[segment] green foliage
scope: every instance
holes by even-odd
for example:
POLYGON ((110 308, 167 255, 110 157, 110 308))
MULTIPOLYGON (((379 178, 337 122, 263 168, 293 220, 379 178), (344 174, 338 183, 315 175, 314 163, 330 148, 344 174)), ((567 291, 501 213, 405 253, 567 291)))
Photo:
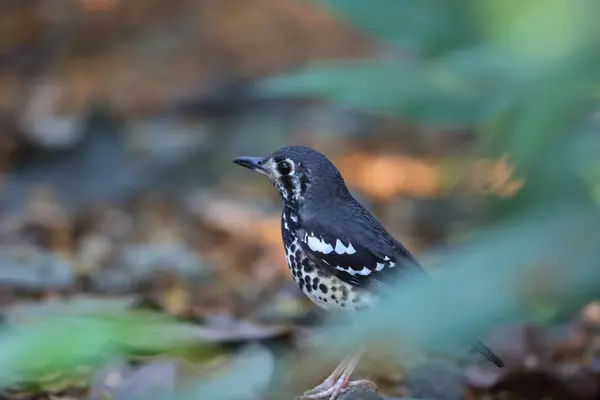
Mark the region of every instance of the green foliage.
POLYGON ((594 32, 600 4, 591 0, 467 1, 452 2, 434 1, 401 1, 332 0, 324 2, 343 17, 379 40, 390 42, 403 48, 418 48, 418 53, 387 60, 377 59, 312 64, 299 71, 267 79, 258 88, 267 96, 317 96, 341 106, 397 118, 406 118, 414 122, 479 127, 483 143, 497 145, 502 142, 519 159, 530 157, 537 147, 546 148, 545 142, 564 129, 566 123, 581 115, 583 103, 592 101, 599 68, 599 37, 594 32), (438 51, 427 51, 435 41, 438 51), (406 41, 422 45, 400 45, 406 41))
POLYGON ((334 12, 383 43, 390 43, 401 49, 417 50, 407 55, 340 62, 318 62, 296 71, 266 79, 257 86, 265 96, 306 96, 324 99, 337 106, 382 116, 405 120, 421 125, 460 127, 473 130, 477 135, 480 150, 489 155, 509 154, 518 174, 527 176, 527 187, 512 203, 525 205, 538 200, 554 201, 558 197, 572 197, 573 190, 583 192, 578 181, 591 157, 558 172, 555 166, 561 158, 579 159, 570 134, 586 128, 586 120, 598 104, 596 91, 600 70, 600 37, 595 33, 596 25, 595 16, 600 14, 600 3, 592 0, 507 0, 443 2, 439 1, 412 1, 322 0, 334 12))
POLYGON ((335 15, 339 15, 346 20, 353 26, 386 43, 392 44, 403 51, 433 54, 446 49, 460 46, 467 42, 472 42, 476 40, 473 29, 472 22, 469 17, 469 2, 462 0, 451 1, 435 0, 426 1, 416 0, 381 0, 374 2, 363 0, 320 0, 319 3, 329 8, 335 15))
POLYGON ((0 334, 0 341, 4 344, 0 349, 0 364, 2 371, 0 378, 0 386, 30 385, 40 381, 47 381, 47 376, 66 378, 70 377, 81 378, 82 366, 85 371, 124 356, 136 354, 152 354, 167 352, 188 345, 201 345, 202 341, 193 332, 163 316, 151 313, 122 311, 84 314, 81 310, 54 314, 46 318, 36 315, 34 320, 5 328, 0 334))
POLYGON ((481 123, 506 108, 508 93, 501 93, 500 97, 492 101, 486 101, 489 91, 506 91, 507 86, 499 83, 485 85, 485 77, 462 73, 453 65, 462 61, 452 58, 433 61, 427 64, 401 60, 368 60, 352 62, 322 63, 290 75, 268 79, 261 84, 261 90, 268 94, 279 96, 294 95, 318 96, 346 108, 359 110, 383 116, 398 117, 402 116, 435 125, 459 125, 481 123))

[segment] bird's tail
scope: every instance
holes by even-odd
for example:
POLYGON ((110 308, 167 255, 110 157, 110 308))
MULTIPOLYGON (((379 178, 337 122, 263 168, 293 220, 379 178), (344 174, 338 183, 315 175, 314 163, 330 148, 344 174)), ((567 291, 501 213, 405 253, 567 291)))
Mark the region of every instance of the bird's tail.
POLYGON ((504 363, 500 357, 498 356, 490 349, 480 341, 476 340, 473 347, 476 350, 483 355, 486 359, 494 364, 500 368, 504 367, 504 363))

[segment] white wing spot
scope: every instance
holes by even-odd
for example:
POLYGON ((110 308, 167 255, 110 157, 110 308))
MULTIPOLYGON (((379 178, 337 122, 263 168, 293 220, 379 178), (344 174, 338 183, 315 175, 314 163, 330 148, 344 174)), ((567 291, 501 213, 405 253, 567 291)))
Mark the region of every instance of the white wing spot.
POLYGON ((353 270, 349 268, 339 267, 341 266, 336 266, 336 269, 342 271, 346 272, 353 276, 356 275, 356 271, 353 270))
POLYGON ((348 254, 352 254, 356 253, 356 251, 350 242, 348 246, 347 245, 346 251, 348 254))
POLYGON ((336 253, 341 254, 339 255, 347 253, 348 254, 352 254, 356 253, 356 251, 350 242, 348 246, 346 246, 338 239, 337 238, 335 249, 336 253))
POLYGON ((299 222, 298 221, 297 215, 296 217, 293 213, 292 215, 290 215, 291 220, 295 222, 299 222))
POLYGON ((388 261, 391 259, 387 256, 385 256, 384 259, 384 261, 388 261))
POLYGON ((318 238, 313 235, 312 235, 308 237, 307 243, 310 248, 314 251, 318 251, 324 254, 328 254, 332 252, 333 251, 333 247, 325 241, 318 238))
POLYGON ((357 271, 351 268, 346 268, 338 266, 336 266, 336 269, 342 271, 346 272, 352 276, 359 275, 367 276, 371 274, 372 271, 368 268, 367 267, 363 267, 363 269, 359 271, 357 271))
POLYGON ((392 262, 390 263, 389 263, 388 267, 391 268, 395 267, 396 265, 396 263, 392 262))
POLYGON ((385 264, 383 263, 377 263, 376 268, 375 270, 378 271, 382 271, 385 266, 385 264))

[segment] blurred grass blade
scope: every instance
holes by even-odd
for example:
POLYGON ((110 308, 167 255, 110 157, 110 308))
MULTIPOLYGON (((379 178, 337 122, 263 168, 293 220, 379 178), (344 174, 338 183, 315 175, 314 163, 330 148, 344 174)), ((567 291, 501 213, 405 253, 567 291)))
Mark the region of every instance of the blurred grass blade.
POLYGON ((492 45, 505 54, 528 61, 531 66, 536 65, 542 68, 544 63, 553 62, 570 57, 585 50, 590 41, 598 43, 600 39, 597 33, 597 17, 600 10, 600 3, 594 0, 497 0, 483 1, 471 0, 472 15, 477 19, 479 28, 492 45))
POLYGON ((334 15, 339 15, 353 26, 365 32, 375 39, 395 46, 405 51, 423 54, 431 54, 462 46, 472 42, 474 38, 472 26, 469 17, 468 3, 463 0, 452 1, 438 0, 425 1, 419 0, 321 0, 317 2, 329 8, 334 15))
POLYGON ((175 347, 202 343, 198 336, 180 327, 168 319, 152 313, 132 312, 119 312, 110 314, 104 313, 100 315, 65 314, 61 315, 55 314, 48 318, 39 317, 30 322, 5 328, 0 334, 0 371, 0 386, 5 387, 23 382, 33 382, 47 374, 75 374, 84 366, 97 366, 131 353, 141 352, 146 353, 163 352, 175 347))
MULTIPOLYGON (((504 109, 506 104, 500 92, 497 97, 490 96, 490 90, 508 91, 510 87, 504 76, 495 84, 478 85, 478 80, 486 77, 473 74, 468 60, 462 61, 452 58, 425 65, 398 60, 373 60, 314 64, 297 72, 265 79, 257 85, 257 89, 265 96, 295 96, 318 97, 332 102, 341 107, 393 118, 405 117, 415 122, 441 125, 464 126, 475 124, 504 109)), ((462 57, 472 57, 470 53, 462 57)))
MULTIPOLYGON (((445 354, 458 357, 460 349, 471 342, 472 338, 484 334, 489 330, 503 324, 517 324, 526 322, 551 323, 564 315, 569 315, 600 294, 600 270, 596 266, 600 251, 596 243, 600 227, 600 209, 589 202, 574 207, 572 203, 557 207, 530 209, 476 231, 464 245, 449 250, 445 249, 422 261, 425 266, 435 271, 432 278, 425 277, 409 282, 398 282, 402 289, 394 291, 389 300, 359 316, 353 326, 331 324, 323 330, 321 340, 328 344, 314 351, 312 359, 301 365, 321 362, 325 359, 338 360, 361 344, 384 350, 402 366, 410 367, 415 355, 445 354)), ((290 374, 300 374, 293 363, 287 366, 290 374)), ((289 389, 285 386, 275 398, 284 398, 289 389)))
POLYGON ((484 2, 472 1, 473 13, 478 18, 481 30, 488 40, 487 46, 500 56, 513 60, 519 66, 521 78, 518 112, 510 116, 510 122, 506 121, 495 129, 482 131, 486 150, 498 153, 509 152, 519 168, 524 170, 538 167, 540 159, 567 130, 575 128, 595 107, 594 91, 600 76, 600 37, 597 33, 597 17, 600 13, 600 3, 593 0, 536 0, 516 1, 493 0, 484 2))

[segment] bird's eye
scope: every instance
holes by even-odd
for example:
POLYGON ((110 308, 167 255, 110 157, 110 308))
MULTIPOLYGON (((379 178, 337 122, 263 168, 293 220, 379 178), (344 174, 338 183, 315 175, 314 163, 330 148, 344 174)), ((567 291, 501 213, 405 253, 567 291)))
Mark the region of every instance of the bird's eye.
POLYGON ((287 161, 281 161, 277 164, 277 168, 278 172, 282 175, 288 175, 291 173, 292 169, 292 168, 291 164, 287 161))

